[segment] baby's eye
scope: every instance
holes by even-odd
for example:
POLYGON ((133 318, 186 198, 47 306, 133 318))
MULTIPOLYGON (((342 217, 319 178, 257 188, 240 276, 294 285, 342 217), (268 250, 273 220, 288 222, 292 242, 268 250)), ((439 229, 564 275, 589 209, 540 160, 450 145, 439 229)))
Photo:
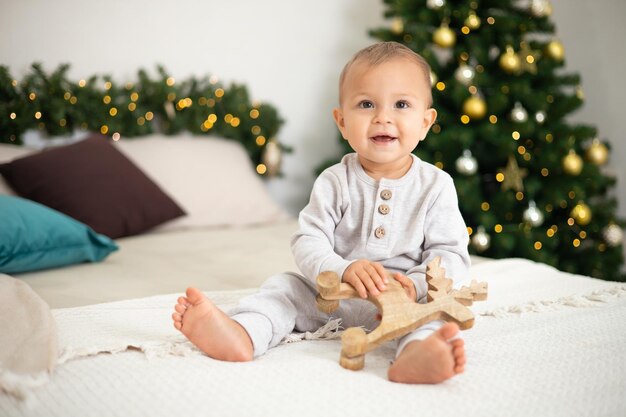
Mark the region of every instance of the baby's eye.
POLYGON ((396 102, 396 108, 403 109, 409 108, 410 106, 408 102, 403 100, 399 100, 401 101, 396 102))
POLYGON ((370 109, 374 107, 373 103, 372 102, 367 100, 364 100, 360 102, 358 106, 361 108, 366 109, 370 109))

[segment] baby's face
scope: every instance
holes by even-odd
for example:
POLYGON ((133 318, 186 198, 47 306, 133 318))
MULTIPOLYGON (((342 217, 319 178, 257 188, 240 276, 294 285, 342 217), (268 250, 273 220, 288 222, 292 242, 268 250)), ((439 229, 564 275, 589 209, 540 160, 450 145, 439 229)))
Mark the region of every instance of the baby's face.
POLYGON ((376 168, 383 168, 387 165, 405 162, 420 141, 424 139, 436 116, 436 110, 429 108, 430 92, 421 68, 418 64, 404 58, 396 58, 373 67, 359 62, 354 63, 346 75, 342 89, 342 102, 340 108, 334 110, 335 120, 343 136, 358 154, 363 165, 368 164, 376 168))

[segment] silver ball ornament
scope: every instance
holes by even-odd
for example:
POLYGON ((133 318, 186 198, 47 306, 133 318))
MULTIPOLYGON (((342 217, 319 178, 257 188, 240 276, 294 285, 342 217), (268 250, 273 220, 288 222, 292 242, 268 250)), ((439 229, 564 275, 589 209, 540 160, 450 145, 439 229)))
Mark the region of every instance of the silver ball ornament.
POLYGON ((455 163, 457 171, 462 174, 467 176, 472 175, 476 173, 478 168, 476 159, 472 155, 470 150, 464 150, 463 155, 457 159, 455 163))
POLYGON ((524 211, 523 216, 524 221, 534 227, 540 226, 544 220, 544 216, 542 212, 538 209, 535 202, 531 200, 529 203, 529 207, 524 211))
POLYGON ((537 123, 542 124, 545 122, 546 118, 546 113, 543 111, 538 111, 535 115, 535 121, 536 119, 537 123))
POLYGON ((489 55, 489 59, 491 60, 495 60, 501 53, 501 49, 496 46, 490 46, 488 53, 489 55))
POLYGON ((612 247, 618 246, 623 243, 624 235, 623 231, 619 225, 613 223, 603 229, 602 234, 603 238, 607 244, 612 247))
POLYGON ((552 6, 549 0, 532 0, 531 2, 530 9, 531 13, 536 17, 541 17, 550 16, 552 13, 552 6))
POLYGON ((513 109, 512 109, 510 114, 511 120, 518 123, 522 123, 526 122, 528 118, 528 114, 525 108, 518 102, 516 102, 513 109))
POLYGON ((445 5, 445 0, 427 0, 427 7, 430 9, 436 10, 439 9, 445 5))
POLYGON ((279 144, 274 140, 272 140, 267 143, 264 151, 262 157, 262 162, 266 165, 267 171, 267 176, 275 176, 279 174, 280 170, 281 163, 282 157, 282 151, 279 144))
POLYGON ((437 84, 438 78, 436 74, 431 70, 429 75, 430 75, 431 88, 432 87, 433 87, 437 84))
POLYGON ((484 227, 480 226, 475 234, 472 235, 471 242, 472 246, 476 249, 477 252, 483 252, 488 249, 489 249, 490 245, 490 237, 485 231, 484 227))
POLYGON ((454 75, 456 80, 466 86, 470 85, 473 81, 475 74, 475 70, 467 64, 463 63, 456 70, 454 75))

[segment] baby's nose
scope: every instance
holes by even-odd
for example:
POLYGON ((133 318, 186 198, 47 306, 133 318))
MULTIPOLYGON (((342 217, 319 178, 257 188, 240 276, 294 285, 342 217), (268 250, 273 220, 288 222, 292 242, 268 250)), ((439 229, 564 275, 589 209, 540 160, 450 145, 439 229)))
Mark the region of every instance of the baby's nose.
POLYGON ((379 108, 376 113, 375 116, 374 121, 377 123, 387 123, 391 121, 391 119, 389 113, 386 109, 382 108, 379 108))

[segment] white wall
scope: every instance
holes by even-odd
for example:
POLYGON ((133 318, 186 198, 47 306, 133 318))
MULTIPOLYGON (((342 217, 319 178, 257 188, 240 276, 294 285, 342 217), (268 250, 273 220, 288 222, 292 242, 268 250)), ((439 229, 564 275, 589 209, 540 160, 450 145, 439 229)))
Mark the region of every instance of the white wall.
MULTIPOLYGON (((323 160, 335 154, 338 148, 336 131, 330 114, 337 98, 336 81, 343 64, 354 51, 371 42, 367 35, 367 30, 384 24, 382 0, 329 0, 307 1, 255 0, 182 0, 175 2, 139 0, 54 0, 0 0, 0 64, 9 65, 14 76, 21 77, 32 61, 41 61, 49 71, 64 61, 72 64, 71 77, 77 79, 96 73, 111 73, 120 81, 134 78, 139 66, 153 70, 156 63, 164 64, 173 76, 203 75, 210 72, 227 81, 246 82, 253 98, 273 103, 287 121, 279 137, 296 150, 284 160, 285 178, 271 181, 269 187, 275 198, 295 213, 305 204, 313 179, 313 169, 323 160)), ((626 97, 626 58, 622 50, 625 37, 626 2, 619 0, 553 0, 555 21, 559 35, 566 48, 567 69, 581 74, 588 104, 571 118, 598 127, 600 136, 611 141, 613 148, 609 169, 619 177, 620 214, 626 216, 626 146, 622 135, 623 102, 626 97)))
POLYGON ((294 148, 294 152, 283 159, 284 178, 270 181, 270 190, 275 198, 296 214, 305 204, 313 181, 313 170, 321 161, 338 153, 337 137, 331 113, 337 98, 336 81, 344 63, 354 51, 368 44, 367 29, 382 24, 382 0, 327 0, 305 1, 263 0, 182 0, 175 2, 140 0, 54 0, 0 0, 0 63, 10 67, 13 75, 19 78, 33 61, 41 61, 49 71, 62 62, 72 63, 70 77, 76 79, 96 73, 111 73, 120 81, 134 78, 139 67, 154 69, 154 64, 161 62, 174 77, 214 73, 225 82, 235 81, 246 83, 253 98, 273 103, 287 121, 279 134, 280 139, 294 148))

